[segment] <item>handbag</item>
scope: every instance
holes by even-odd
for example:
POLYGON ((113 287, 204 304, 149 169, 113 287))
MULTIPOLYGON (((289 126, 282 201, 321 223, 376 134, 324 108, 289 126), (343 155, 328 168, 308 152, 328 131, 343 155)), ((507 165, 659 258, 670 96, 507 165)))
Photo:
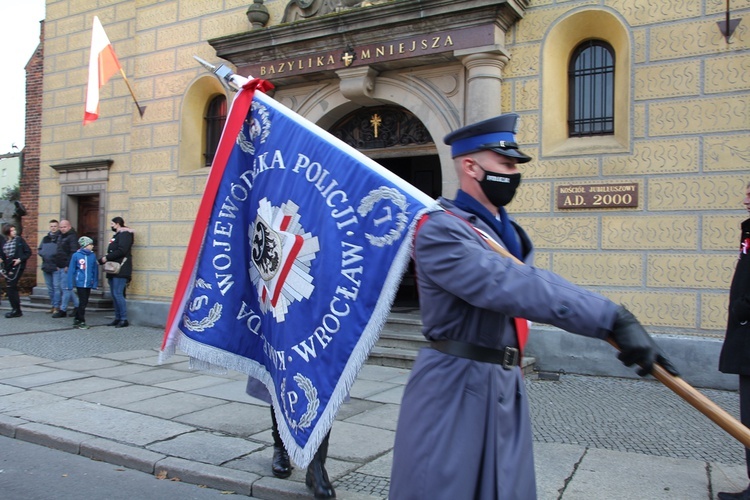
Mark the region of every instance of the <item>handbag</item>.
POLYGON ((122 263, 111 261, 106 261, 103 266, 105 273, 110 274, 119 274, 120 271, 123 264, 126 262, 127 258, 124 258, 122 263))

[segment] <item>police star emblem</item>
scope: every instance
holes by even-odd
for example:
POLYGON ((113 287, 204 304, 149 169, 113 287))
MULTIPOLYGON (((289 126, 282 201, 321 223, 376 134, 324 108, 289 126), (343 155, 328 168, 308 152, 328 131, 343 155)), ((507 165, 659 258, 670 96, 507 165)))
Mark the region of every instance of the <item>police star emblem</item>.
POLYGON ((319 250, 318 238, 305 231, 300 222, 299 207, 290 200, 277 207, 272 206, 266 197, 260 201, 256 218, 249 228, 249 242, 251 250, 251 260, 248 270, 251 280, 257 291, 259 304, 263 312, 271 311, 277 322, 284 322, 289 305, 310 297, 315 287, 310 272, 310 266, 319 250))

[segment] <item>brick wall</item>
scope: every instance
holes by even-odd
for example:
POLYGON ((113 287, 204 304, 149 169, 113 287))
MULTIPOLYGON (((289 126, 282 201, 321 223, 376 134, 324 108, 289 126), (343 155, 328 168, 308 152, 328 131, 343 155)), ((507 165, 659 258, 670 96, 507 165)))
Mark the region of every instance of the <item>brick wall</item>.
POLYGON ((23 220, 23 237, 32 249, 32 256, 27 263, 27 269, 22 280, 22 289, 29 291, 36 285, 36 279, 37 255, 36 250, 38 246, 39 180, 42 119, 44 44, 44 21, 40 25, 40 43, 28 62, 26 66, 26 98, 25 145, 22 156, 20 183, 20 200, 27 212, 23 220))

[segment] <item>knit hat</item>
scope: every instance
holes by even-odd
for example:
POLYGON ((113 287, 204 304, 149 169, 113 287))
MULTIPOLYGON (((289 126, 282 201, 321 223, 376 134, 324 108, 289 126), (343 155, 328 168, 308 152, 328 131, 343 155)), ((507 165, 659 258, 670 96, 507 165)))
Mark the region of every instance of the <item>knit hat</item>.
POLYGON ((91 238, 86 236, 83 236, 78 239, 78 243, 81 248, 90 245, 94 243, 92 239, 91 238))

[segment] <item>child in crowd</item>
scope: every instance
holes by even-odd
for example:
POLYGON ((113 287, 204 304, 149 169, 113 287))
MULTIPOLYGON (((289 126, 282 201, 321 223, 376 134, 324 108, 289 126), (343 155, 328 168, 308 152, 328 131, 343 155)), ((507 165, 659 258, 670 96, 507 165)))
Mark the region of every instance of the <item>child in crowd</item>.
POLYGON ((94 243, 92 239, 86 236, 81 236, 78 241, 80 249, 72 255, 68 270, 68 282, 70 287, 76 286, 79 299, 79 306, 76 310, 73 328, 86 329, 91 328, 85 324, 85 312, 89 299, 91 289, 96 289, 98 286, 98 278, 99 271, 96 258, 93 252, 94 243))

